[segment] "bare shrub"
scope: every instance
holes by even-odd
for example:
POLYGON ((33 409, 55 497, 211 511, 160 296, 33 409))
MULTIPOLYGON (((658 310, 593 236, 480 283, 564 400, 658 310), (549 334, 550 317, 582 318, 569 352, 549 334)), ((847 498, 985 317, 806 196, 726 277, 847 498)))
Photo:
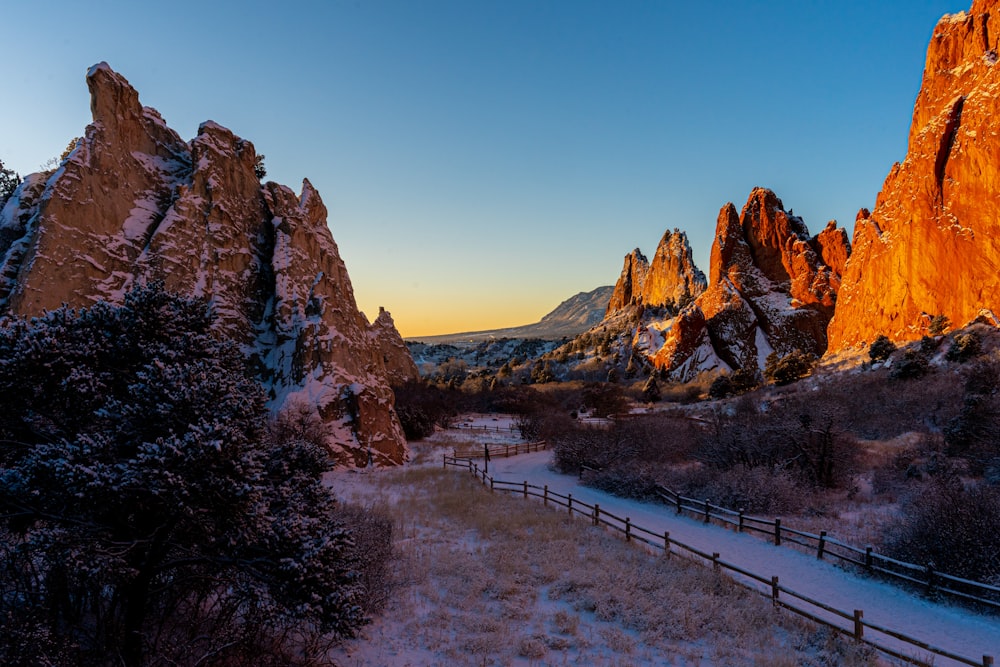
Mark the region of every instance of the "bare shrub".
POLYGON ((333 515, 342 522, 352 537, 352 545, 348 550, 347 556, 355 565, 358 581, 362 588, 358 601, 364 613, 369 616, 378 614, 384 607, 389 597, 392 585, 391 566, 393 555, 393 520, 385 510, 361 507, 356 505, 341 504, 333 515))
POLYGON ((675 481, 684 484, 682 495, 709 500, 715 504, 735 510, 743 510, 750 513, 781 514, 801 509, 811 494, 802 485, 796 477, 787 471, 738 466, 724 471, 706 469, 696 470, 683 477, 674 477, 675 481))
POLYGON ((931 481, 904 505, 902 515, 898 522, 886 532, 886 553, 893 557, 910 562, 929 565, 936 569, 955 576, 979 580, 996 580, 1000 575, 1000 489, 983 484, 967 487, 957 475, 945 472, 931 481))
POLYGON ((944 430, 947 452, 950 456, 960 456, 970 461, 977 473, 983 472, 987 464, 1000 454, 1000 361, 979 361, 966 371, 961 412, 950 420, 944 430))
POLYGON ((697 453, 697 458, 711 467, 726 470, 739 466, 750 469, 759 467, 797 471, 807 483, 818 487, 833 488, 843 484, 853 472, 857 449, 853 441, 842 432, 839 424, 843 418, 834 407, 817 408, 809 398, 794 396, 777 405, 768 406, 766 410, 750 397, 744 397, 736 403, 732 412, 715 411, 710 426, 697 453))
POLYGON ((556 468, 563 472, 576 473, 584 466, 601 470, 620 468, 618 475, 628 475, 624 468, 639 465, 675 463, 686 460, 697 445, 697 434, 692 422, 680 415, 658 414, 618 420, 605 428, 589 426, 573 422, 560 424, 558 418, 553 416, 547 418, 559 428, 551 428, 546 438, 553 444, 556 468))
POLYGON ((654 468, 648 464, 634 464, 626 466, 621 465, 591 473, 584 478, 588 485, 598 489, 621 497, 641 499, 646 500, 656 498, 659 479, 654 468))

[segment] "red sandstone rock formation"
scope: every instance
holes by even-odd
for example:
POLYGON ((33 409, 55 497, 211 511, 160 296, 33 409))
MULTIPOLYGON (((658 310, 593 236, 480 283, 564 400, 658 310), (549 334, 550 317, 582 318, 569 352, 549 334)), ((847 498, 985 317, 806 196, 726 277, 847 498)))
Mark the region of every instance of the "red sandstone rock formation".
POLYGON ((638 247, 625 256, 623 269, 614 289, 606 311, 606 317, 630 305, 641 298, 642 291, 649 268, 649 263, 638 247))
POLYGON ((1000 36, 1000 0, 975 0, 970 11, 942 18, 935 29, 929 45, 921 89, 915 103, 906 159, 892 167, 873 210, 859 213, 854 234, 853 253, 846 266, 836 308, 828 333, 831 352, 868 343, 881 333, 896 341, 914 340, 925 334, 931 317, 942 313, 957 327, 984 315, 988 321, 1000 310, 1000 161, 997 121, 1000 116, 1000 69, 997 65, 1000 36))
POLYGON ((330 445, 358 463, 365 463, 370 447, 377 464, 402 463, 406 454, 404 437, 394 411, 386 364, 394 374, 416 371, 387 313, 372 327, 358 310, 348 274, 326 222, 327 211, 315 189, 305 180, 299 195, 276 183, 260 184, 254 170, 256 155, 253 145, 213 122, 205 122, 192 142, 183 142, 154 109, 141 106, 136 92, 124 78, 102 63, 88 72, 93 120, 81 141, 54 173, 29 176, 0 215, 0 311, 34 315, 63 304, 84 308, 98 300, 118 300, 134 282, 161 278, 171 290, 207 298, 217 311, 219 331, 241 343, 258 366, 275 410, 289 403, 313 405, 330 427, 330 445))
POLYGON ((685 233, 676 229, 664 234, 652 259, 641 294, 642 305, 657 307, 670 305, 679 307, 686 305, 704 291, 706 284, 704 274, 694 265, 691 248, 685 233))
POLYGON ((685 233, 675 229, 664 234, 650 263, 638 248, 626 255, 623 268, 607 308, 606 317, 630 305, 657 307, 686 305, 705 289, 706 282, 703 273, 694 265, 691 248, 685 233))
POLYGON ((845 231, 832 225, 811 239, 803 220, 785 211, 779 198, 769 190, 756 187, 739 215, 731 203, 720 210, 712 252, 708 287, 691 305, 662 329, 663 344, 651 355, 655 365, 670 372, 677 379, 688 379, 703 370, 763 367, 767 355, 774 351, 782 355, 796 349, 821 355, 826 347, 825 328, 831 316, 840 279, 838 268, 851 253, 845 231))

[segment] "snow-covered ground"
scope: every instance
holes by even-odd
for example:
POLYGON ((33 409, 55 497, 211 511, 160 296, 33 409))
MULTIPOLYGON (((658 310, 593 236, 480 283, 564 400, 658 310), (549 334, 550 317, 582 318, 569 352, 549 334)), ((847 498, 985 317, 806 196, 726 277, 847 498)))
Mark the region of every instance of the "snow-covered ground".
MULTIPOLYGON (((671 538, 709 553, 719 553, 722 559, 764 577, 778 576, 782 586, 850 613, 857 608, 863 610, 866 621, 889 628, 932 645, 977 661, 987 654, 1000 659, 1000 619, 976 614, 961 608, 931 602, 897 587, 853 574, 814 557, 717 526, 709 526, 690 518, 677 516, 665 506, 624 499, 581 485, 575 477, 555 473, 550 467, 551 451, 492 461, 490 472, 495 479, 517 482, 525 481, 538 486, 548 485, 549 489, 592 505, 598 502, 603 510, 631 519, 632 523, 658 533, 669 531, 671 538)), ((926 659, 928 656, 897 640, 866 630, 866 635, 883 644, 926 659)), ((960 664, 938 657, 932 663, 938 665, 960 664)), ((849 623, 841 618, 844 628, 849 623)))

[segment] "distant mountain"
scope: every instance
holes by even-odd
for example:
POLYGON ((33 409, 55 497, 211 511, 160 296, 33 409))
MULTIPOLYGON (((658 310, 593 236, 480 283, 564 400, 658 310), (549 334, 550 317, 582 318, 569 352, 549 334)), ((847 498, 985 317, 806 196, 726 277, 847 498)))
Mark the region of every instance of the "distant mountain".
POLYGON ((479 342, 496 338, 535 338, 549 340, 558 340, 565 337, 571 338, 589 329, 602 320, 614 290, 614 286, 603 286, 588 292, 581 292, 564 301, 537 323, 509 328, 421 337, 407 339, 432 344, 444 344, 468 342, 479 342))

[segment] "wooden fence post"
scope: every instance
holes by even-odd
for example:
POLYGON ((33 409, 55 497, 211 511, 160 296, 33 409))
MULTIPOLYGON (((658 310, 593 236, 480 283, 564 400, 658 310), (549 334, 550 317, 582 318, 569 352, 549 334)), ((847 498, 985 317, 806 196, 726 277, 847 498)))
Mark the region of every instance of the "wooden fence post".
POLYGON ((720 570, 719 560, 720 554, 716 552, 713 552, 712 556, 713 570, 717 572, 720 570))
POLYGON ((505 445, 505 458, 508 458, 510 454, 509 451, 509 445, 505 445))
POLYGON ((865 568, 871 570, 873 561, 872 556, 872 546, 866 547, 864 560, 865 568))
POLYGON ((600 509, 599 504, 595 503, 594 507, 593 520, 593 526, 600 526, 600 509))
POLYGON ((676 514, 680 515, 682 511, 681 498, 679 494, 675 494, 676 508, 676 514))
POLYGON ((708 524, 710 521, 709 502, 706 498, 703 502, 704 502, 704 524, 708 524))
POLYGON ((491 477, 490 480, 490 488, 492 494, 494 491, 494 478, 491 477))
POLYGON ((626 516, 625 523, 625 538, 628 543, 631 539, 631 525, 630 518, 626 516))
POLYGON ((775 518, 775 524, 774 543, 777 547, 781 545, 781 523, 780 518, 775 518))
POLYGON ((670 535, 669 531, 664 531, 664 556, 669 559, 671 554, 670 535))
POLYGON ((993 656, 989 655, 984 655, 982 663, 983 667, 992 667, 994 664, 994 660, 993 656))
POLYGON ((854 638, 860 641, 863 637, 863 610, 855 609, 854 612, 854 638))
POLYGON ((925 568, 925 574, 927 579, 926 586, 926 591, 929 596, 933 595, 935 586, 934 585, 934 571, 932 563, 928 563, 925 568))
POLYGON ((771 595, 773 604, 777 604, 779 597, 779 577, 776 575, 772 576, 771 583, 772 593, 771 595))
POLYGON ((744 527, 744 511, 740 509, 738 517, 739 522, 738 525, 738 532, 742 534, 744 527))
POLYGON ((446 469, 447 467, 447 454, 443 455, 443 468, 446 469))
POLYGON ((823 559, 824 552, 825 548, 825 544, 827 533, 824 529, 824 531, 820 531, 820 536, 818 545, 817 558, 821 560, 823 559))
POLYGON ((523 494, 524 498, 528 498, 528 482, 526 479, 523 484, 523 494))
POLYGON ((568 513, 571 517, 572 515, 572 493, 568 494, 568 504, 567 502, 568 509, 568 513))
POLYGON ((544 485, 543 500, 543 506, 547 506, 549 489, 548 491, 548 485, 544 485))

